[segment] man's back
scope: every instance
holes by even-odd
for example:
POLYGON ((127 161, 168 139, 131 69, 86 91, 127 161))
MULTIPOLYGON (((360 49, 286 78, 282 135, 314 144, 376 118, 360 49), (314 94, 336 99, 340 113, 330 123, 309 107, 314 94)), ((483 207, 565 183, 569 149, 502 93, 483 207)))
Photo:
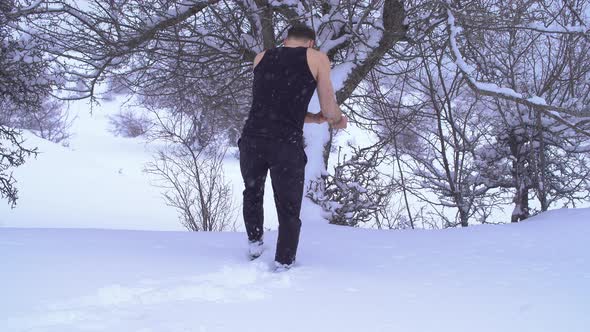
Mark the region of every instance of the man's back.
POLYGON ((277 47, 266 50, 254 69, 253 98, 250 113, 243 130, 243 136, 249 136, 262 137, 284 141, 301 142, 303 133, 303 125, 309 102, 316 88, 316 81, 314 75, 311 71, 307 59, 307 47, 277 47))
POLYGON ((330 123, 334 129, 345 128, 346 122, 336 102, 330 78, 330 63, 326 54, 313 49, 315 41, 315 32, 307 26, 296 24, 289 29, 283 47, 272 48, 258 54, 254 60, 253 102, 249 115, 240 138, 237 142, 240 153, 240 170, 244 181, 243 202, 243 213, 249 244, 249 258, 254 259, 260 256, 263 250, 264 220, 263 200, 266 174, 270 171, 279 225, 275 256, 276 271, 289 269, 295 261, 298 246, 301 223, 300 212, 304 190, 305 170, 307 158, 303 142, 303 123, 330 123), (321 114, 312 114, 307 112, 309 102, 316 88, 320 100, 321 114))

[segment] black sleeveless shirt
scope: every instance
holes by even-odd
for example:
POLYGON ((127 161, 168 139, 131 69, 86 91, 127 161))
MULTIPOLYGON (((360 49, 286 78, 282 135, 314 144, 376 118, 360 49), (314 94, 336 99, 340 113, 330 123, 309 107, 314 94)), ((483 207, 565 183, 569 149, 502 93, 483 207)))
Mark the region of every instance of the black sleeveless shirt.
POLYGON ((251 108, 242 132, 242 136, 249 136, 260 137, 289 142, 302 143, 303 139, 303 127, 308 105, 317 85, 314 77, 309 68, 307 60, 307 47, 276 47, 267 50, 258 64, 254 67, 253 96, 251 108))

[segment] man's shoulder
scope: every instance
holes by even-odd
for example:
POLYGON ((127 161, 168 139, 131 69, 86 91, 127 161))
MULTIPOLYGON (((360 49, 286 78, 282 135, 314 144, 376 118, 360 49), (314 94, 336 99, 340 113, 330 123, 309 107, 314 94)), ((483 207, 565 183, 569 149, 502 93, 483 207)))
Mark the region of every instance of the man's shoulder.
POLYGON ((268 49, 265 49, 257 54, 254 59, 253 63, 254 69, 257 65, 261 60, 268 49))
POLYGON ((308 53, 307 51, 308 56, 308 60, 309 59, 313 60, 319 63, 323 63, 327 61, 329 61, 328 57, 326 54, 326 53, 320 51, 312 48, 308 48, 308 53))
POLYGON ((256 60, 258 60, 266 53, 267 49, 264 50, 258 53, 255 57, 256 60))

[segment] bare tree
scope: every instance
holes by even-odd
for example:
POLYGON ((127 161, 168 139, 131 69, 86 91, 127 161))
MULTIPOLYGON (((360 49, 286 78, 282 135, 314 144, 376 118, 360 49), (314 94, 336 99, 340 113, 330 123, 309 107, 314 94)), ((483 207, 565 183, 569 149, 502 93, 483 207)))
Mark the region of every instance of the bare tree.
POLYGON ((160 151, 153 162, 148 163, 145 170, 159 179, 157 185, 165 189, 163 195, 167 204, 177 209, 182 224, 190 231, 222 231, 235 228, 235 208, 233 204, 230 184, 225 181, 223 170, 223 165, 226 149, 216 142, 210 142, 205 146, 199 146, 193 137, 195 121, 189 116, 185 116, 178 112, 173 116, 168 115, 162 116, 155 111, 155 115, 159 122, 159 131, 152 133, 153 138, 165 142, 167 146, 160 151))
POLYGON ((553 205, 572 206, 590 199, 587 188, 590 184, 588 159, 590 150, 585 145, 586 138, 574 131, 562 131, 557 128, 563 127, 556 121, 542 116, 542 114, 528 108, 505 102, 497 102, 495 110, 502 116, 494 121, 488 123, 487 136, 488 141, 480 146, 476 152, 480 172, 486 179, 487 185, 514 192, 511 199, 514 206, 511 218, 512 222, 521 221, 538 212, 547 210, 553 205), (531 202, 535 197, 539 207, 535 208, 531 202))
POLYGON ((222 231, 235 229, 235 209, 232 205, 231 185, 224 182, 222 164, 224 153, 206 156, 199 154, 193 155, 188 151, 160 151, 155 161, 149 163, 146 167, 147 172, 157 176, 162 181, 159 186, 165 189, 163 195, 167 205, 175 208, 179 213, 179 218, 183 226, 192 231, 222 231))
POLYGON ((589 65, 585 56, 590 38, 590 30, 583 14, 589 6, 587 1, 557 1, 549 4, 539 1, 517 1, 498 6, 492 3, 474 2, 465 7, 456 4, 446 5, 446 22, 449 33, 450 53, 469 86, 481 94, 508 100, 530 108, 558 122, 565 127, 590 137, 590 132, 584 127, 588 124, 590 116, 589 99, 590 85, 575 83, 587 82, 589 65), (536 82, 527 86, 515 86, 515 78, 540 64, 550 70, 546 72, 541 85, 536 82), (502 58, 502 53, 514 58, 512 63, 518 62, 519 66, 516 72, 507 72, 503 69, 514 68, 510 65, 506 66, 502 58), (552 55, 547 59, 547 51, 552 55), (505 50, 499 54, 498 49, 505 50))
POLYGON ((24 105, 21 103, 5 102, 2 114, 0 114, 0 122, 11 127, 27 130, 39 137, 58 143, 66 144, 71 135, 69 131, 74 119, 69 117, 67 110, 63 108, 63 103, 55 100, 53 98, 47 97, 48 98, 24 105))
MULTIPOLYGON (((586 55, 590 46, 588 31, 577 29, 575 25, 583 24, 576 15, 584 6, 583 2, 563 3, 556 2, 544 8, 535 7, 531 8, 518 2, 512 11, 502 12, 503 18, 491 14, 490 19, 493 24, 499 24, 495 29, 478 27, 481 31, 477 37, 471 33, 467 34, 464 54, 469 54, 484 80, 493 80, 496 85, 492 100, 485 98, 488 111, 489 124, 485 130, 490 141, 480 150, 481 172, 487 176, 489 184, 513 191, 513 210, 511 222, 522 220, 539 211, 546 211, 551 205, 560 204, 570 206, 588 199, 588 146, 582 142, 588 139, 589 126, 584 110, 589 90, 590 64, 586 55), (536 209, 529 200, 536 198, 540 207, 536 209), (519 95, 530 95, 526 102, 521 102, 519 95), (512 94, 516 98, 500 98, 505 93, 512 94), (493 58, 494 66, 488 65, 493 58), (499 54, 498 49, 505 50, 499 54)), ((458 66, 463 72, 465 66, 458 66)))

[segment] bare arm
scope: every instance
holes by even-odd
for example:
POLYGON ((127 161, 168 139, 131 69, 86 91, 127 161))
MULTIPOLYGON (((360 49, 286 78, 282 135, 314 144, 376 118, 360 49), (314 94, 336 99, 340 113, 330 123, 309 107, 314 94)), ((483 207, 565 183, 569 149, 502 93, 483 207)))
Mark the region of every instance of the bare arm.
POLYGON ((320 124, 326 121, 326 118, 321 114, 323 113, 315 113, 307 112, 306 117, 305 115, 304 123, 313 123, 320 124))
POLYGON ((327 120, 330 125, 340 124, 343 119, 342 113, 336 101, 333 87, 330 76, 330 62, 328 57, 323 53, 318 53, 319 60, 319 64, 317 82, 317 91, 321 109, 321 113, 327 120))
POLYGON ((251 69, 255 70, 254 69, 260 61, 264 55, 266 50, 264 50, 256 55, 254 60, 253 63, 253 68, 251 69))

